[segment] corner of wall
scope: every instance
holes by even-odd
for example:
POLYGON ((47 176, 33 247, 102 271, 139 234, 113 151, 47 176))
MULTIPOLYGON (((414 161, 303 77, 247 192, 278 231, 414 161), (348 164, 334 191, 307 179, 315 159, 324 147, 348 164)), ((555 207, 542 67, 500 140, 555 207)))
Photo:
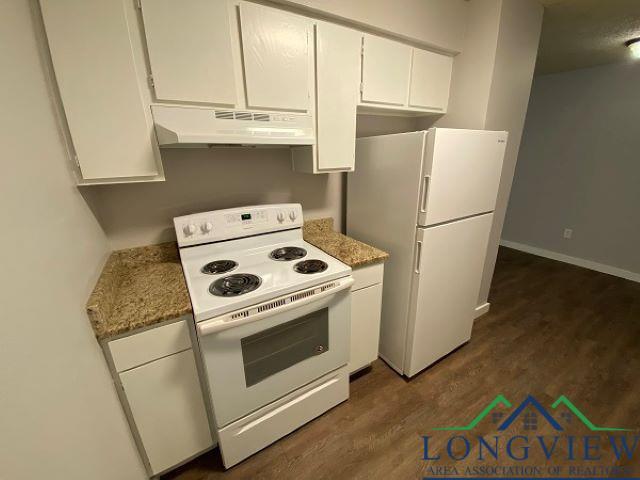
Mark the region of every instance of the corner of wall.
POLYGON ((505 2, 501 0, 500 21, 495 61, 484 128, 490 130, 507 130, 509 134, 498 195, 478 302, 479 306, 487 302, 497 256, 500 238, 514 175, 531 89, 542 24, 543 8, 536 0, 520 0, 516 2, 505 2))

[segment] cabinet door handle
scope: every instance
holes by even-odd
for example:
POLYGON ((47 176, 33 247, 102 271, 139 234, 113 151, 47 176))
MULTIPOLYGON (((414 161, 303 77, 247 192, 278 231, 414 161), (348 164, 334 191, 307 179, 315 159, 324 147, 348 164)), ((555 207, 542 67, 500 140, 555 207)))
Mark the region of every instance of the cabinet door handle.
POLYGON ((417 241, 416 256, 416 261, 415 268, 414 270, 416 274, 420 274, 420 267, 422 251, 422 243, 421 241, 417 241))
POLYGON ((427 202, 428 192, 430 180, 430 176, 426 175, 425 175, 423 179, 422 192, 421 211, 422 213, 426 213, 427 202))

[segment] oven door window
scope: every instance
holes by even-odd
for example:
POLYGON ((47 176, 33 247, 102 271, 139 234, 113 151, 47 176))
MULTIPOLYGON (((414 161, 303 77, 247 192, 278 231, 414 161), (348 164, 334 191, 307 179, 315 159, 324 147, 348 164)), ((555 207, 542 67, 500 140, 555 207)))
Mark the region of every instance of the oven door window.
POLYGON ((250 387, 273 375, 307 359, 327 352, 329 348, 328 340, 329 330, 329 312, 327 307, 283 324, 276 326, 241 339, 241 346, 246 386, 250 387))

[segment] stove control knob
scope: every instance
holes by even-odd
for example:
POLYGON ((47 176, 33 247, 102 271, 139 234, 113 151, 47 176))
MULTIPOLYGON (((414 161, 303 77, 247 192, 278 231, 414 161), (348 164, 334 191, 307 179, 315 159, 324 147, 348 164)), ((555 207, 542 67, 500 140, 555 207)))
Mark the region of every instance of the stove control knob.
POLYGON ((206 222, 200 225, 201 232, 205 234, 206 234, 212 231, 213 226, 211 222, 206 222))
POLYGON ((292 211, 289 212, 289 217, 291 221, 295 221, 297 217, 296 212, 292 210, 292 211))
POLYGON ((278 222, 283 223, 285 219, 285 216, 283 212, 278 212, 277 217, 278 222))
POLYGON ((186 236, 190 236, 196 233, 196 225, 192 224, 188 224, 183 227, 183 231, 185 235, 186 236))

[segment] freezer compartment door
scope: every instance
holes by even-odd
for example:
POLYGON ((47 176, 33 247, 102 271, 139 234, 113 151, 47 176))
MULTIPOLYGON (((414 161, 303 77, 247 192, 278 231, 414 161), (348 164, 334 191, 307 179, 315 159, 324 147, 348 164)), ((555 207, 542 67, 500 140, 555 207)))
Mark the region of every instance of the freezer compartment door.
POLYGON ((421 182, 421 194, 418 218, 418 224, 422 226, 433 225, 482 213, 493 211, 495 207, 508 132, 500 131, 490 131, 434 128, 428 131, 421 182))
POLYGON ((473 322, 493 215, 489 213, 438 226, 417 229, 413 280, 412 287, 404 373, 411 377, 469 340, 473 322))

